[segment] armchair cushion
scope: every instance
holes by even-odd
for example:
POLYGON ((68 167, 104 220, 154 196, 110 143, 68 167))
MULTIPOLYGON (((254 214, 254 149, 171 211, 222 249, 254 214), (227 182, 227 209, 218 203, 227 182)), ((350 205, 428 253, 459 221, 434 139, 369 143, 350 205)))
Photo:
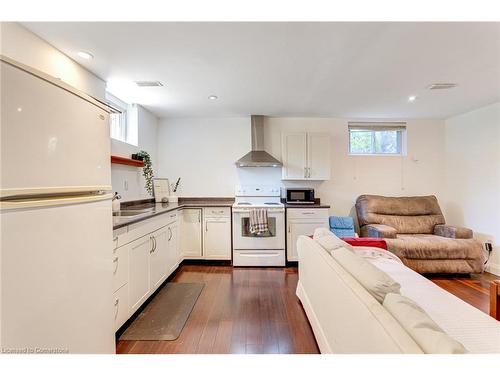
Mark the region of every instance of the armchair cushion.
POLYGON ((471 229, 462 227, 451 226, 451 225, 440 224, 435 226, 434 231, 435 235, 449 238, 458 239, 469 239, 473 237, 473 233, 471 229))
POLYGON ((396 238, 397 234, 397 230, 390 226, 382 224, 369 224, 361 227, 361 233, 362 237, 388 238, 396 238))

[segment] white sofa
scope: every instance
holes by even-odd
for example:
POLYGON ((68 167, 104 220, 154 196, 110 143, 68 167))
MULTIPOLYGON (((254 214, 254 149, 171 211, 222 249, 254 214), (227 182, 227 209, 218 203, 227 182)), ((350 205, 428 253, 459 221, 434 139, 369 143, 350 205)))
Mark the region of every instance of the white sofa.
MULTIPOLYGON (((297 294, 309 319, 321 353, 425 353, 422 349, 388 311, 316 241, 306 236, 300 236, 297 245, 299 257, 299 280, 297 288, 297 294)), ((372 257, 369 261, 401 284, 401 294, 413 300, 451 337, 463 344, 469 353, 500 353, 500 323, 483 312, 464 302, 408 268, 398 261, 382 257, 372 257)))

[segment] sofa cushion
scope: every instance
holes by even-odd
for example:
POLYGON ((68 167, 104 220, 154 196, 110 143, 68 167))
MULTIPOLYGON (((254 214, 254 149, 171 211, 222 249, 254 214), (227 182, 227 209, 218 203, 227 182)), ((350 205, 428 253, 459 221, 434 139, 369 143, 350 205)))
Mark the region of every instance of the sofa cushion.
POLYGON ((445 333, 418 304, 412 300, 399 294, 388 293, 383 301, 383 305, 389 312, 401 325, 422 349, 425 353, 434 354, 463 354, 468 352, 463 345, 445 333))
POLYGON ((435 225, 446 223, 444 217, 435 196, 399 197, 388 197, 372 195, 361 195, 356 202, 356 208, 360 227, 369 224, 382 224, 387 225, 396 229, 398 233, 420 233, 433 234, 435 225))
POLYGON ((348 272, 378 301, 382 303, 387 293, 399 293, 401 286, 388 275, 360 256, 344 248, 340 247, 331 251, 332 257, 348 272))
POLYGON ((388 249, 396 254, 399 258, 418 259, 469 259, 482 258, 482 251, 481 244, 477 241, 473 239, 454 239, 428 234, 418 234, 412 235, 402 234, 398 234, 396 239, 386 239, 388 249))
POLYGON ((313 238, 316 242, 326 250, 330 252, 332 250, 342 247, 346 248, 352 251, 352 246, 335 235, 329 229, 325 228, 317 228, 314 233, 313 238))

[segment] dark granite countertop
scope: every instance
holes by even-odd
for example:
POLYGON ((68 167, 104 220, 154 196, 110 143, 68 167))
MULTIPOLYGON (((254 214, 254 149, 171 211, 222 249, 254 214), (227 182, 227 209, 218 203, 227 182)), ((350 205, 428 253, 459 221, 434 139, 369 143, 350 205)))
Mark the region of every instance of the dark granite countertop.
POLYGON ((143 210, 146 212, 133 216, 113 216, 113 230, 117 229, 169 212, 182 208, 189 207, 231 207, 234 202, 234 198, 179 198, 179 203, 156 203, 151 199, 128 202, 121 203, 121 210, 143 210))
POLYGON ((330 208, 330 205, 324 204, 322 204, 319 198, 316 198, 314 204, 310 204, 290 203, 286 203, 285 199, 282 199, 282 202, 285 206, 285 208, 330 208))
POLYGON ((310 204, 291 204, 285 203, 285 208, 302 208, 315 208, 313 209, 322 208, 330 208, 330 205, 318 203, 310 204))

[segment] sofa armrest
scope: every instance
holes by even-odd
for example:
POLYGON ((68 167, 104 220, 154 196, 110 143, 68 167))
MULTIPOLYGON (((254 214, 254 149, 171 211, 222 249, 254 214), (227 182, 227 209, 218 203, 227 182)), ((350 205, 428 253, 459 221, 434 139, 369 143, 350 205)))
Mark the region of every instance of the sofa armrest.
POLYGON ((397 234, 397 230, 391 226, 380 224, 369 224, 362 227, 361 230, 362 237, 388 238, 396 238, 397 234))
POLYGON ((434 234, 439 236, 456 239, 469 239, 473 237, 473 233, 471 229, 462 227, 458 227, 449 225, 439 224, 434 227, 434 234))

